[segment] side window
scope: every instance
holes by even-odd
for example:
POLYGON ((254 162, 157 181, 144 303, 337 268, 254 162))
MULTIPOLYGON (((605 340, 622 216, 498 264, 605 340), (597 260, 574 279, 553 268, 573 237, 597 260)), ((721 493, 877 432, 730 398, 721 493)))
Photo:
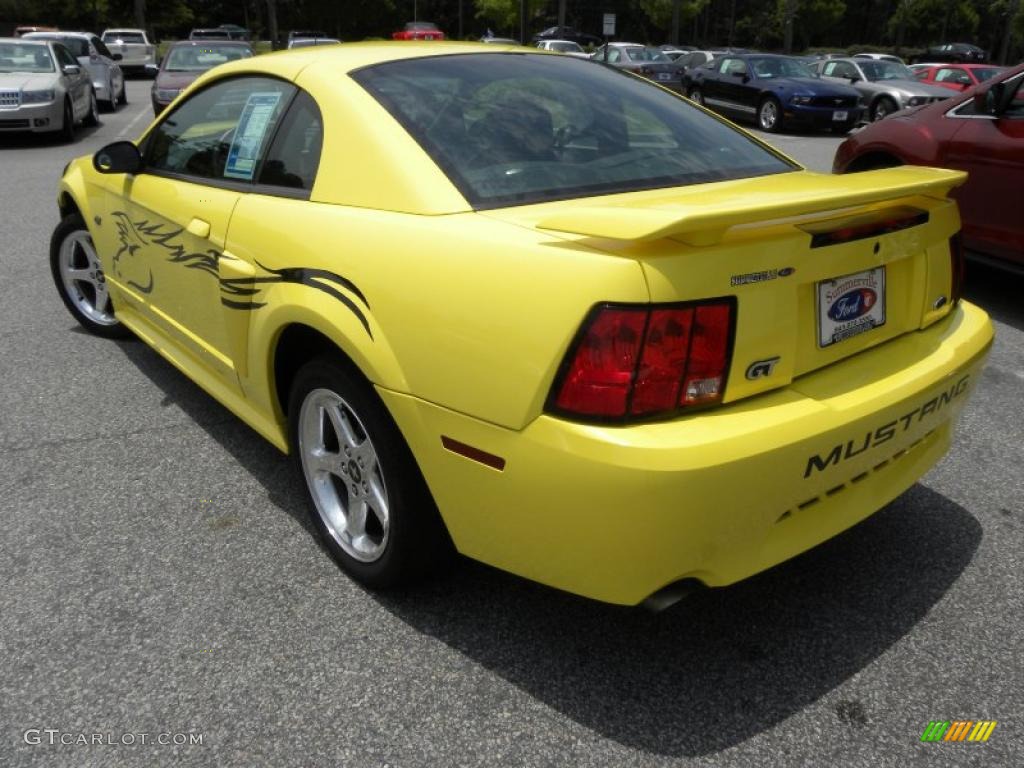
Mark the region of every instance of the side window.
POLYGON ((1015 88, 1015 92, 1004 115, 1005 117, 1015 119, 1020 119, 1024 118, 1024 77, 1018 77, 1016 83, 1008 83, 1008 87, 1015 88))
POLYGON ((744 61, 737 59, 732 59, 727 61, 727 68, 725 69, 725 73, 733 76, 747 74, 747 66, 744 61))
POLYGON ((112 59, 113 57, 110 51, 103 42, 97 37, 92 37, 91 40, 93 46, 100 55, 112 59))
POLYGON ((620 60, 621 56, 621 52, 617 49, 610 49, 608 55, 608 61, 611 63, 616 63, 620 60))
POLYGON ((927 80, 929 73, 929 69, 916 69, 914 73, 915 78, 919 80, 927 80))
POLYGON ((314 100, 307 93, 300 91, 286 115, 263 164, 258 181, 261 184, 307 190, 311 190, 317 171, 323 139, 323 126, 321 114, 314 100))
POLYGON ((273 134, 283 112, 295 90, 294 86, 279 80, 263 77, 241 77, 219 82, 191 96, 155 127, 146 142, 146 166, 148 170, 161 171, 209 179, 253 182, 259 158, 273 134))
POLYGON ((79 66, 79 62, 77 60, 68 50, 63 44, 54 44, 54 50, 57 56, 59 64, 62 67, 70 65, 73 66, 79 66))

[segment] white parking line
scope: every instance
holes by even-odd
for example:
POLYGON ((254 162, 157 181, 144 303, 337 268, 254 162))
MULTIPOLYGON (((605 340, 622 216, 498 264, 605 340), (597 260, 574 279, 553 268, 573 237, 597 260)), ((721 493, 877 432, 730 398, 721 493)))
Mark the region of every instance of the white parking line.
POLYGON ((148 110, 144 108, 123 130, 117 137, 118 139, 131 138, 130 132, 137 123, 148 115, 148 110))

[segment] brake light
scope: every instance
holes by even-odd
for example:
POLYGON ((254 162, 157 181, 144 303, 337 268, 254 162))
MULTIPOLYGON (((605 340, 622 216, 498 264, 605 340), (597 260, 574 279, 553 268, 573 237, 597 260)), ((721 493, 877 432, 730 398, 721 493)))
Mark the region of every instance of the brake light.
POLYGON ((965 259, 961 233, 958 232, 949 239, 951 263, 951 276, 952 274, 950 304, 955 305, 961 299, 965 277, 965 259))
POLYGON ((602 305, 589 315, 567 355, 549 398, 548 410, 565 415, 605 421, 621 421, 673 414, 681 409, 720 402, 724 392, 730 360, 736 301, 730 297, 708 301, 684 304, 636 306, 602 305))
POLYGON ((818 222, 799 227, 812 235, 811 248, 824 247, 888 234, 924 224, 929 221, 929 212, 909 207, 900 207, 871 213, 845 220, 844 224, 836 228, 831 221, 818 222))

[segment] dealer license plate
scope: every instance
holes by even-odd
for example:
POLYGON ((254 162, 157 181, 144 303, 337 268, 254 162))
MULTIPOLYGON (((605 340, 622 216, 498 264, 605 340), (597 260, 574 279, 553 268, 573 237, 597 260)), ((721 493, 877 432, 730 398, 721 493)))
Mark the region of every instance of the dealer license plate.
POLYGON ((846 121, 848 118, 848 111, 834 111, 833 116, 833 121, 846 121))
POLYGON ((884 325, 886 318, 885 267, 878 267, 873 269, 823 281, 817 283, 818 342, 820 347, 828 346, 884 325))

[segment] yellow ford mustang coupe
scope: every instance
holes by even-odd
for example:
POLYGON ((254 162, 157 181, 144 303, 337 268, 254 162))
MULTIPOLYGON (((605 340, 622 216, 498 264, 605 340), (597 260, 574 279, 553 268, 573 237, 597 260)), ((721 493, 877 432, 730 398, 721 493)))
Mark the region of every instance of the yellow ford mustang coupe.
POLYGON ((957 207, 947 194, 966 178, 959 172, 905 167, 841 176, 813 174, 736 127, 654 84, 583 60, 537 52, 459 44, 372 43, 274 54, 217 67, 180 95, 137 142, 118 142, 68 166, 57 193, 62 219, 53 236, 50 255, 57 290, 78 322, 99 335, 140 337, 282 451, 291 453, 308 489, 312 518, 343 569, 364 584, 381 588, 422 573, 451 549, 508 571, 592 598, 626 605, 661 599, 686 584, 727 585, 790 558, 862 520, 903 492, 943 455, 994 337, 987 315, 959 298, 962 263, 957 207))

